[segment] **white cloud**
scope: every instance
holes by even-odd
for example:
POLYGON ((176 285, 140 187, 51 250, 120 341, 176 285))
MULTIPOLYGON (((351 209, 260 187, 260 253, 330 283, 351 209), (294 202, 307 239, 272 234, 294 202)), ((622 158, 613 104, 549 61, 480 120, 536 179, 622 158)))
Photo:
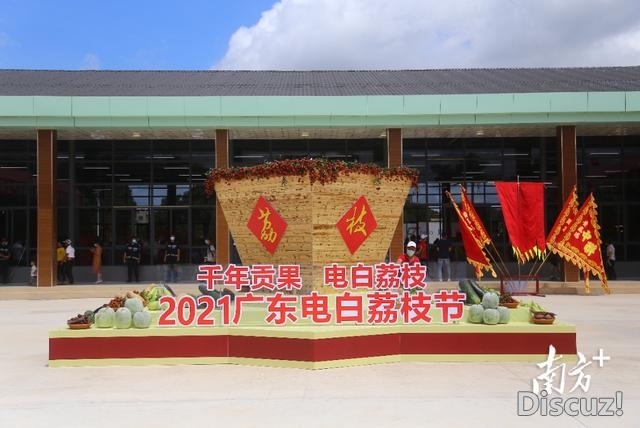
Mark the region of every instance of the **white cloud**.
POLYGON ((102 67, 101 66, 100 60, 97 54, 92 53, 88 53, 84 56, 82 69, 87 70, 98 70, 102 67))
POLYGON ((366 69, 575 66, 640 65, 640 2, 635 0, 449 0, 445 2, 433 0, 282 0, 261 15, 261 19, 251 28, 241 27, 231 37, 226 55, 214 68, 223 69, 366 69))

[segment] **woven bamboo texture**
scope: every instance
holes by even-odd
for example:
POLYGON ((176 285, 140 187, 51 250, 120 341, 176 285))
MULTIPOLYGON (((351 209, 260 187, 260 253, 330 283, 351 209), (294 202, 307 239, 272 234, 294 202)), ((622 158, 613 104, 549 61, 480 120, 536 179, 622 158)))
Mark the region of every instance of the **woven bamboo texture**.
POLYGON ((316 182, 312 186, 308 177, 285 177, 237 180, 230 183, 222 181, 215 184, 216 194, 224 213, 243 265, 264 264, 297 264, 301 266, 304 294, 313 290, 328 291, 323 285, 323 267, 335 263, 349 267, 359 262, 368 265, 384 261, 399 219, 410 185, 409 180, 393 179, 383 179, 376 181, 374 176, 363 174, 350 174, 338 178, 337 182, 322 184, 316 182), (269 253, 247 227, 247 222, 260 195, 268 200, 287 224, 287 228, 274 254, 269 253), (365 195, 378 226, 352 255, 336 226, 340 218, 349 210, 359 197, 365 195))

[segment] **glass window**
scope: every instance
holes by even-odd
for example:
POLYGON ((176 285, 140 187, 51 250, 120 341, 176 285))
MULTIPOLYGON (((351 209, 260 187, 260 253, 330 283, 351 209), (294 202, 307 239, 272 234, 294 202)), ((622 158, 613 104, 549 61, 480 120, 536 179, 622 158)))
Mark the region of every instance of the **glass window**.
POLYGON ((269 142, 262 140, 233 140, 230 145, 230 149, 232 154, 230 158, 230 165, 235 166, 242 167, 256 165, 265 162, 269 157, 269 142))
POLYGON ((169 184, 165 185, 161 184, 157 184, 153 186, 152 204, 155 206, 165 206, 184 205, 188 205, 190 201, 190 185, 183 185, 169 184))
POLYGON ((179 163, 153 162, 153 179, 154 183, 189 183, 191 176, 190 167, 188 163, 179 163))
POLYGON ((499 180, 503 178, 502 140, 482 139, 483 140, 474 141, 467 144, 466 167, 466 180, 499 180))
POLYGON ((82 161, 76 161, 75 176, 76 183, 111 183, 113 173, 110 161, 98 163, 89 163, 82 161))
POLYGON ((271 160, 281 160, 309 157, 308 141, 292 140, 275 140, 271 142, 271 160))
POLYGON ((150 205, 150 187, 147 185, 138 184, 140 185, 118 185, 114 186, 114 206, 132 206, 136 205, 141 206, 146 206, 150 205))
POLYGON ((151 141, 147 140, 127 140, 123 141, 113 141, 113 156, 115 161, 148 161, 152 159, 151 141))
POLYGON ((156 140, 152 142, 152 158, 154 162, 159 161, 165 161, 169 162, 176 161, 181 161, 187 164, 190 160, 189 145, 189 141, 171 140, 156 140))
POLYGON ((453 139, 447 140, 427 140, 427 181, 446 181, 457 180, 462 181, 465 179, 464 152, 464 144, 461 140, 453 139))
POLYGON ((363 163, 371 163, 386 167, 386 143, 384 139, 358 139, 356 140, 347 140, 347 154, 349 155, 348 160, 363 163))
POLYGON ((117 183, 131 183, 138 182, 147 183, 151 182, 151 162, 115 162, 113 170, 114 182, 117 183))
POLYGON ((214 207, 208 208, 193 208, 191 211, 191 234, 194 246, 201 245, 204 249, 204 239, 209 238, 215 242, 216 231, 215 226, 216 211, 214 207))
POLYGON ((325 158, 331 160, 352 160, 350 155, 346 154, 346 144, 345 140, 315 140, 310 142, 309 148, 310 146, 309 156, 313 158, 325 158))
MULTIPOLYGON (((408 139, 403 141, 403 166, 419 169, 421 169, 425 172, 426 155, 425 142, 424 140, 408 139)), ((426 175, 421 174, 421 182, 426 175)))
POLYGON ((82 161, 89 163, 100 164, 110 164, 112 159, 113 142, 105 140, 88 140, 82 141, 74 141, 75 153, 75 158, 77 162, 82 161))

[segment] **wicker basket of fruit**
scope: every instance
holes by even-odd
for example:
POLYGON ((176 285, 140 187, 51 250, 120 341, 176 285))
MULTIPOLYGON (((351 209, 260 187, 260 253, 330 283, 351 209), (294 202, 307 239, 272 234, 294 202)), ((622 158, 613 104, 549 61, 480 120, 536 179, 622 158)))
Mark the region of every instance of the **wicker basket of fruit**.
POLYGON ((67 324, 70 329, 86 329, 90 328, 92 324, 92 320, 86 312, 85 314, 77 314, 75 317, 71 318, 67 321, 67 324))
POLYGON ((520 302, 518 300, 514 299, 510 293, 506 292, 501 292, 500 295, 499 301, 499 305, 502 306, 512 309, 513 309, 517 308, 520 302))
POLYGON ((554 323, 556 318, 556 314, 551 312, 539 311, 535 312, 531 312, 531 319, 534 324, 552 324, 554 323))

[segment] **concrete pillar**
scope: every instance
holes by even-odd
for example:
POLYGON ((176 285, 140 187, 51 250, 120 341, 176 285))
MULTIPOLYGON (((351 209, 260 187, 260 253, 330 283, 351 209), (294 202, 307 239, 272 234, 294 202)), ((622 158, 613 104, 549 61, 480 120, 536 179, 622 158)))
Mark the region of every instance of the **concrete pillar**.
MULTIPOLYGON (((397 167, 402 165, 402 130, 399 128, 389 128, 387 131, 387 160, 389 168, 397 167)), ((403 233, 404 229, 403 218, 403 213, 400 217, 398 225, 392 239, 389 251, 389 255, 392 262, 396 260, 398 256, 404 252, 404 238, 403 233)))
MULTIPOLYGON (((226 265, 230 263, 230 237, 228 224, 224 216, 220 203, 216 196, 216 240, 215 244, 216 248, 216 263, 226 265)), ((215 168, 225 168, 229 167, 229 131, 224 129, 217 129, 215 139, 215 168)))
MULTIPOLYGON (((577 155, 576 132, 575 126, 558 126, 556 129, 556 138, 558 150, 558 158, 560 195, 561 199, 559 202, 561 207, 570 194, 573 186, 577 184, 577 155)), ((580 280, 579 271, 577 267, 565 260, 563 263, 562 275, 565 282, 576 282, 580 280)))
POLYGON ((57 135, 55 130, 37 130, 37 137, 37 262, 38 270, 37 287, 50 287, 57 285, 57 262, 56 258, 57 226, 56 169, 57 147, 57 135))

